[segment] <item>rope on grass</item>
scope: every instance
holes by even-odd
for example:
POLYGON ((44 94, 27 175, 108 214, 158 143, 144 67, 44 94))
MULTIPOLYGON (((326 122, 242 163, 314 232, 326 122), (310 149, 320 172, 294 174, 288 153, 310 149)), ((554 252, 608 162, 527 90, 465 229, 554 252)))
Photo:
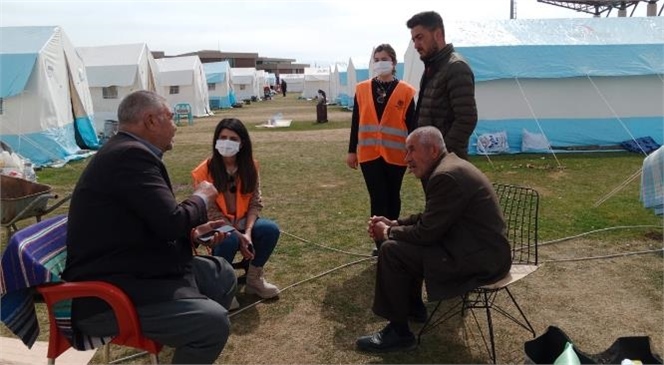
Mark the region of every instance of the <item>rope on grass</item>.
MULTIPOLYGON (((306 279, 297 282, 287 286, 279 291, 282 292, 299 285, 319 278, 326 275, 338 270, 369 260, 375 260, 376 257, 370 256, 361 259, 338 266, 316 275, 306 279)), ((267 300, 269 299, 261 299, 237 310, 229 314, 229 317, 232 317, 267 300)))
MULTIPOLYGON (((577 258, 557 259, 542 261, 542 263, 569 262, 580 261, 584 261, 622 257, 654 253, 664 252, 664 248, 659 248, 659 249, 640 251, 635 251, 606 255, 581 257, 577 258)), ((606 231, 620 229, 657 228, 662 229, 662 226, 648 225, 637 225, 635 226, 620 226, 608 227, 586 232, 572 236, 562 238, 541 243, 537 246, 542 246, 574 239, 596 233, 606 231)))
POLYGON ((281 233, 301 241, 310 244, 332 251, 338 252, 354 256, 367 257, 373 257, 373 256, 365 254, 361 254, 342 250, 332 247, 316 243, 295 235, 282 230, 280 230, 281 233))
POLYGON ((592 234, 607 231, 619 229, 629 229, 652 228, 657 228, 662 229, 664 227, 660 226, 652 225, 636 225, 634 226, 616 226, 603 228, 590 231, 575 235, 561 238, 553 240, 543 242, 538 244, 539 247, 555 243, 561 242, 578 238, 592 234))
POLYGON ((658 249, 642 251, 635 251, 615 254, 598 256, 582 257, 578 258, 556 259, 544 261, 541 263, 569 262, 578 261, 587 261, 591 260, 604 259, 629 256, 646 254, 655 253, 664 253, 664 248, 660 248, 658 249))

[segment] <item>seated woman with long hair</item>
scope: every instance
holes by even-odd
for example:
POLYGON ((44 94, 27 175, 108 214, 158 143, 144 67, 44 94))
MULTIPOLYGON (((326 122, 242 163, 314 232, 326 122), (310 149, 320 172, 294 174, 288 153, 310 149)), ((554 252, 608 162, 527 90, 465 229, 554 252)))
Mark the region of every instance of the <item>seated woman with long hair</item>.
POLYGON ((249 294, 255 294, 262 298, 271 298, 279 295, 279 288, 265 280, 263 268, 276 246, 280 233, 279 228, 275 222, 258 216, 263 208, 261 197, 260 184, 257 162, 253 159, 252 144, 247 129, 241 121, 235 118, 224 118, 216 126, 212 143, 212 156, 199 164, 192 172, 195 186, 203 180, 213 183, 219 193, 214 204, 208 207, 208 219, 212 220, 222 218, 235 227, 234 234, 213 248, 213 255, 225 258, 230 264, 239 249, 245 259, 251 260, 248 268, 245 292, 249 294))

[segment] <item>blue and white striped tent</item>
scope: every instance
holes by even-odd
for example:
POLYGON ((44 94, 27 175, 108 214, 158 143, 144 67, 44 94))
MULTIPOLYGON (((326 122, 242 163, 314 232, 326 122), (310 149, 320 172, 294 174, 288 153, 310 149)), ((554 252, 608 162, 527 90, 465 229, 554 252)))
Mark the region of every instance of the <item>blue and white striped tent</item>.
MULTIPOLYGON (((506 133, 508 148, 502 151, 507 153, 611 149, 623 142, 651 136, 658 144, 664 144, 664 76, 664 19, 660 17, 636 18, 534 19, 452 23, 446 24, 446 37, 471 65, 475 75, 479 121, 470 145, 470 154, 478 153, 476 149, 478 136, 506 133), (545 136, 545 148, 528 150, 525 137, 534 135, 545 136)), ((411 43, 405 55, 405 80, 418 88, 423 66, 411 43)))
POLYGON ((87 154, 81 149, 95 149, 99 147, 99 143, 94 125, 93 108, 85 68, 81 59, 62 28, 57 26, 43 26, 41 27, 0 27, 0 140, 10 145, 15 152, 28 159, 36 166, 61 165, 71 160, 84 158, 87 154))
POLYGON ((203 64, 207 81, 210 106, 213 109, 226 109, 231 108, 236 102, 235 93, 232 86, 232 81, 231 68, 228 61, 220 61, 222 62, 205 63, 203 64))

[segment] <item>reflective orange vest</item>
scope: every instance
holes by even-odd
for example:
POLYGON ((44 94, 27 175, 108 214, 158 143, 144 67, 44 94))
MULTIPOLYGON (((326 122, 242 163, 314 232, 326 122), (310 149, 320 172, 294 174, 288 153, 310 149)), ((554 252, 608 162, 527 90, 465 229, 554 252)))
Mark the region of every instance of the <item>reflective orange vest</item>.
POLYGON ((385 161, 391 164, 402 166, 406 166, 405 160, 406 152, 405 142, 408 132, 405 120, 408 108, 416 92, 413 87, 403 82, 398 82, 387 103, 379 124, 372 93, 372 79, 361 82, 357 85, 356 94, 359 110, 359 130, 357 151, 358 161, 362 163, 374 160, 382 156, 385 161))
MULTIPOLYGON (((235 214, 228 213, 224 196, 224 194, 220 192, 216 197, 215 201, 222 213, 233 225, 237 225, 241 220, 245 219, 253 193, 253 192, 246 194, 241 194, 242 182, 238 176, 236 199, 236 210, 235 214)), ((213 184, 213 180, 208 170, 208 163, 209 159, 206 159, 195 168, 191 173, 194 181, 194 185, 196 186, 203 181, 207 181, 213 184)), ((240 223, 240 227, 235 227, 239 229, 244 229, 244 223, 240 223)))

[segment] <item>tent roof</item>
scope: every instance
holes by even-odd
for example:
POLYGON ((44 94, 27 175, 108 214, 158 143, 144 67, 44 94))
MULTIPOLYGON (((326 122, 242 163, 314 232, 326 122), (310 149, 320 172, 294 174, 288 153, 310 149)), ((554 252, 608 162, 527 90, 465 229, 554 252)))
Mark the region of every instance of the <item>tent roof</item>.
POLYGON ((459 47, 482 46, 550 45, 578 45, 663 44, 662 31, 664 31, 664 17, 616 17, 614 18, 576 18, 554 19, 530 19, 479 21, 466 21, 450 22, 446 27, 446 40, 453 43, 459 47))
POLYGON ((256 74, 256 68, 250 67, 247 67, 243 68, 232 68, 233 77, 234 76, 255 76, 256 74))
POLYGON ((225 81, 228 73, 230 72, 230 65, 228 61, 219 61, 221 62, 205 63, 203 64, 205 73, 206 75, 207 83, 220 83, 225 81))
POLYGON ((282 74, 281 73, 280 78, 287 80, 292 79, 290 80, 294 80, 299 79, 304 80, 304 74, 282 74))
POLYGON ((32 27, 0 27, 0 97, 5 98, 20 94, 24 90, 35 64, 38 55, 45 45, 60 28, 56 26, 46 26, 38 27, 34 26, 32 27))
POLYGON ((146 44, 142 43, 130 44, 104 46, 84 47, 77 47, 76 49, 84 60, 86 66, 104 66, 127 65, 135 65, 139 63, 144 54, 147 50, 146 44))
POLYGON ((77 51, 84 61, 90 87, 105 87, 113 85, 120 86, 127 86, 131 85, 135 82, 140 62, 143 57, 147 57, 148 50, 146 44, 143 43, 139 44, 131 44, 91 47, 76 47, 77 51))
POLYGON ((156 59, 156 61, 159 71, 159 76, 160 84, 165 86, 180 85, 192 85, 194 82, 195 70, 200 61, 199 56, 185 56, 181 57, 176 57, 156 59))
POLYGON ((304 81, 329 81, 330 76, 330 72, 328 68, 304 68, 304 81))
POLYGON ((60 27, 57 26, 30 26, 26 27, 0 27, 0 54, 11 54, 39 53, 46 43, 52 36, 55 31, 60 27))
POLYGON ((586 76, 614 76, 659 74, 664 73, 664 19, 660 17, 640 18, 536 19, 453 23, 446 28, 447 38, 471 65, 477 81, 510 78, 556 78, 586 76))

